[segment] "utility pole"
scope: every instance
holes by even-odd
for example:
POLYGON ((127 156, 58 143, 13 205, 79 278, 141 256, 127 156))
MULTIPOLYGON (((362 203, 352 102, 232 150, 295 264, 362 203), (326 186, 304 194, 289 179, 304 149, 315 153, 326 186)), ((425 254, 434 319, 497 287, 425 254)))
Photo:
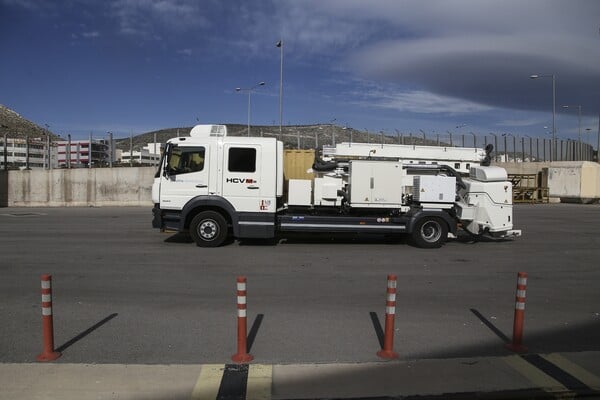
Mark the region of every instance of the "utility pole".
POLYGON ((280 139, 281 141, 282 130, 282 126, 283 104, 283 67, 284 53, 283 49, 284 47, 284 43, 282 39, 276 43, 276 47, 280 48, 280 82, 279 105, 279 131, 280 139))

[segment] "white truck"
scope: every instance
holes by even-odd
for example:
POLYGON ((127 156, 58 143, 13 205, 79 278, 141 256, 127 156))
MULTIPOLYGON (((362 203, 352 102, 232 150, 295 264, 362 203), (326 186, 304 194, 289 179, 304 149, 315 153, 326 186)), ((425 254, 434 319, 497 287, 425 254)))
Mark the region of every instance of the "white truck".
POLYGON ((519 230, 513 230, 512 187, 503 168, 488 165, 491 148, 486 149, 353 143, 342 143, 323 149, 322 156, 316 156, 312 168, 313 180, 291 179, 284 184, 283 143, 273 138, 228 137, 225 125, 196 125, 188 137, 171 138, 166 144, 152 188, 153 210, 153 228, 189 233, 197 245, 203 247, 219 247, 229 238, 274 238, 281 232, 339 232, 393 234, 409 234, 415 245, 424 248, 435 248, 443 245, 450 234, 456 235, 459 227, 474 235, 488 234, 495 237, 512 237, 521 235, 519 230))

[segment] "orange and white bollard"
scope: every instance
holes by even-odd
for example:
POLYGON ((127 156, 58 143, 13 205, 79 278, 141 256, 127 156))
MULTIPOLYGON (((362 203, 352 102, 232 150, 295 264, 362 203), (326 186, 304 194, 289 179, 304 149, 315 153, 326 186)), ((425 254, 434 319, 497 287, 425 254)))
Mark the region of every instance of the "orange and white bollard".
POLYGON ((527 274, 523 272, 519 272, 518 277, 514 318, 513 329, 513 336, 512 343, 506 344, 506 348, 514 352, 520 353, 524 353, 529 350, 522 344, 525 306, 526 292, 527 278, 527 274))
POLYGON ((246 308, 247 304, 246 297, 246 277, 237 277, 237 312, 238 316, 237 321, 237 353, 230 358, 237 363, 244 363, 254 360, 253 356, 247 352, 247 321, 246 308))
POLYGON ((399 355, 393 351, 394 329, 397 283, 397 277, 394 275, 388 275, 387 280, 386 316, 385 318, 384 345, 382 349, 376 354, 380 357, 386 359, 395 359, 399 358, 399 355))
POLYGON ((52 361, 61 356, 61 353, 54 350, 54 334, 53 327, 52 304, 52 292, 51 283, 52 279, 51 275, 45 274, 41 276, 42 315, 43 345, 43 352, 36 357, 37 361, 43 362, 52 361))

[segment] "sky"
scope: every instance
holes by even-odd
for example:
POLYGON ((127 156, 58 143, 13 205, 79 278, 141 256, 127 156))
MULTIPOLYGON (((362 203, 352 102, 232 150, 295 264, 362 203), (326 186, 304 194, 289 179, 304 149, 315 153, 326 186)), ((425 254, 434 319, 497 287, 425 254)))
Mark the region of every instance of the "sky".
POLYGON ((106 135, 110 130, 117 138, 164 128, 191 126, 198 123, 248 123, 248 91, 235 90, 253 88, 251 95, 251 124, 279 126, 281 48, 275 44, 283 40, 283 124, 331 123, 374 132, 436 135, 505 133, 550 138, 552 129, 552 74, 556 83, 556 134, 559 139, 577 139, 579 134, 578 111, 581 105, 583 139, 597 144, 600 106, 600 0, 233 0, 0 0, 0 102, 41 126, 48 125, 53 133, 81 138, 106 135), (530 80, 533 73, 542 77, 530 80))

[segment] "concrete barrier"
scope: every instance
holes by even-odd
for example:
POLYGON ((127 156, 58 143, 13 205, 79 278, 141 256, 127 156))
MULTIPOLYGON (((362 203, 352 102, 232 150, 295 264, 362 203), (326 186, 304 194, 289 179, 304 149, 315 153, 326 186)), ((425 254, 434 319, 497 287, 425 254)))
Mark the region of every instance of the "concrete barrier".
POLYGON ((547 184, 550 198, 563 202, 573 202, 590 203, 600 200, 600 164, 594 162, 580 161, 561 161, 557 162, 506 163, 499 163, 493 164, 505 168, 509 174, 535 174, 542 171, 547 178, 547 184))
POLYGON ((128 168, 68 169, 8 171, 7 194, 7 206, 33 207, 40 206, 56 207, 73 206, 152 206, 151 191, 155 168, 150 167, 128 168))
POLYGON ((548 178, 550 192, 550 196, 560 197, 561 202, 572 202, 591 203, 600 199, 600 165, 590 162, 584 162, 579 165, 568 165, 556 167, 550 167, 548 178))

